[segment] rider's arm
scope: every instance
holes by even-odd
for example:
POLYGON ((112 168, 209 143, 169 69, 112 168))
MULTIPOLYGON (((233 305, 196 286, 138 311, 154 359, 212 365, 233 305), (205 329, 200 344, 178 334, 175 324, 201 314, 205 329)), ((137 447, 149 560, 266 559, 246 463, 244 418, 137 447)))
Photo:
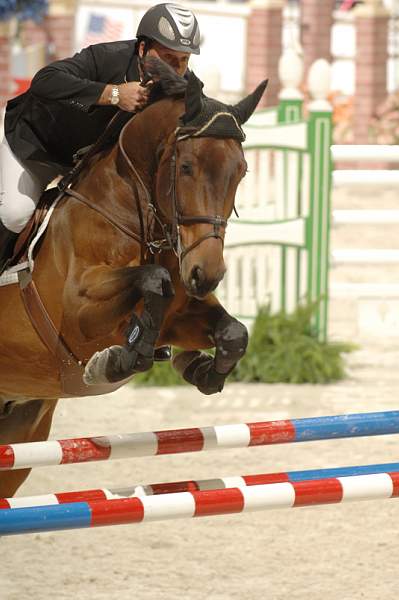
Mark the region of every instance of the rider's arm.
MULTIPOLYGON (((112 85, 107 84, 109 74, 115 71, 115 61, 123 59, 115 46, 116 51, 112 52, 109 44, 100 44, 83 49, 72 57, 54 62, 41 69, 33 78, 30 90, 36 97, 68 103, 87 112, 93 105, 110 103, 112 85)), ((120 65, 122 71, 124 65, 120 65)))
POLYGON ((43 99, 58 100, 68 100, 78 108, 80 104, 88 107, 96 102, 101 95, 106 84, 99 82, 97 64, 93 53, 92 46, 84 49, 70 58, 53 62, 40 70, 34 77, 31 83, 31 92, 36 96, 43 99))
POLYGON ((43 100, 54 100, 87 112, 91 110, 94 105, 111 105, 112 87, 118 86, 119 91, 119 108, 128 111, 134 111, 144 106, 147 101, 148 91, 141 87, 138 81, 131 81, 123 84, 119 83, 126 73, 131 60, 134 47, 133 41, 98 44, 84 49, 70 58, 54 62, 40 70, 35 76, 32 81, 30 90, 32 94, 43 100))
POLYGON ((113 87, 118 87, 119 99, 118 107, 126 111, 133 112, 144 107, 147 103, 150 90, 140 86, 140 82, 130 82, 115 86, 112 84, 107 84, 104 89, 102 94, 96 103, 99 105, 109 105, 113 87))
MULTIPOLYGON (((107 84, 97 102, 98 105, 109 105, 110 103, 110 99, 112 94, 112 90, 114 86, 113 84, 107 84)), ((118 87, 121 88, 120 84, 118 87)))

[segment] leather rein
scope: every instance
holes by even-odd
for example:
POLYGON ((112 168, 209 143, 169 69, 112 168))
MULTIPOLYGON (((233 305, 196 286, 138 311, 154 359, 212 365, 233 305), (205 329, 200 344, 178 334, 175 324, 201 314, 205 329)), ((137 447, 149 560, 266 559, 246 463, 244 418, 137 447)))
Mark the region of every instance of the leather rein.
MULTIPOLYGON (((158 225, 162 233, 159 239, 154 238, 151 226, 145 226, 145 220, 138 193, 136 196, 136 204, 140 225, 140 235, 134 232, 120 221, 105 208, 94 203, 89 199, 70 187, 64 186, 62 191, 102 215, 104 219, 120 231, 133 239, 141 245, 141 262, 143 263, 148 254, 153 255, 166 251, 173 251, 178 259, 180 267, 187 254, 207 239, 212 238, 220 239, 224 244, 224 231, 227 225, 227 220, 218 215, 212 216, 205 215, 185 216, 181 214, 177 188, 177 144, 184 140, 195 136, 196 129, 189 133, 179 134, 179 126, 174 133, 175 138, 173 142, 174 147, 172 156, 170 160, 170 186, 168 194, 172 201, 172 216, 170 222, 165 222, 165 218, 161 215, 158 207, 153 203, 151 194, 131 160, 127 154, 123 144, 123 140, 129 120, 123 127, 118 140, 119 149, 128 168, 140 186, 144 195, 148 211, 152 213, 154 223, 158 225), (180 226, 200 224, 213 224, 213 230, 205 234, 196 240, 188 247, 183 246, 181 238, 180 226)), ((90 158, 94 154, 90 152, 90 158)), ((159 158, 162 159, 163 152, 159 158)))

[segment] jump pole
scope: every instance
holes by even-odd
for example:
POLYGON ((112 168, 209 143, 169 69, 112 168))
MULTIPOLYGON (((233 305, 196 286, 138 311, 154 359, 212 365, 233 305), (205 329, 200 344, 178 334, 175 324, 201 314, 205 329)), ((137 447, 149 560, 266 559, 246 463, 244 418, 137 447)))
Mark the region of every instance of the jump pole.
POLYGON ((235 448, 344 438, 384 435, 399 433, 399 411, 388 411, 384 412, 366 413, 249 423, 137 433, 66 439, 50 441, 0 445, 0 471, 34 467, 97 461, 132 457, 162 455, 229 448, 235 448))
POLYGON ((222 515, 271 509, 309 506, 365 500, 394 498, 399 496, 399 472, 393 472, 313 480, 309 481, 277 483, 236 488, 175 493, 140 497, 70 503, 48 506, 6 509, 0 511, 0 535, 11 535, 122 524, 138 523, 152 521, 222 515))
POLYGON ((246 475, 241 476, 217 478, 201 480, 188 480, 175 482, 157 483, 144 485, 140 484, 115 488, 101 488, 32 496, 5 498, 0 498, 0 510, 27 507, 53 505, 80 502, 89 502, 176 493, 234 488, 243 488, 249 486, 289 482, 293 483, 306 481, 372 474, 399 472, 399 463, 384 463, 379 464, 296 471, 246 475))

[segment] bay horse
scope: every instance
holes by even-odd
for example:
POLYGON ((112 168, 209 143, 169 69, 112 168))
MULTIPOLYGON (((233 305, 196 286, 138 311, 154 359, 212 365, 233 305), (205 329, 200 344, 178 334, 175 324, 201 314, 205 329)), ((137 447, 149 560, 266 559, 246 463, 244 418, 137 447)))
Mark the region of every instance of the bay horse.
MULTIPOLYGON (((227 221, 233 209, 236 189, 247 169, 241 145, 244 138, 241 126, 254 111, 266 87, 266 81, 234 107, 203 96, 201 83, 192 73, 187 81, 158 59, 148 59, 145 67, 153 82, 153 102, 129 120, 120 133, 118 142, 95 156, 73 184, 66 188, 55 204, 40 246, 34 258, 34 266, 22 273, 19 283, 0 287, 0 444, 45 440, 48 436, 57 398, 105 393, 119 388, 136 373, 152 367, 155 347, 171 344, 184 350, 173 359, 173 365, 184 378, 206 395, 221 391, 226 377, 245 352, 247 344, 247 329, 223 308, 213 293, 224 274, 223 241, 227 221), (215 347, 214 357, 199 350, 215 347)), ((30 473, 28 469, 0 473, 0 497, 11 497, 30 473)))

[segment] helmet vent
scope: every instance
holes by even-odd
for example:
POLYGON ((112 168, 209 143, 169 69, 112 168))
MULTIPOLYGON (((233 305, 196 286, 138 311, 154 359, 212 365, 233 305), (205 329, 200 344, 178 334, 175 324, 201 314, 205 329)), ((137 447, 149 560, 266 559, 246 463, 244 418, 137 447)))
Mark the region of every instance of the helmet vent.
POLYGON ((175 34, 172 27, 168 21, 165 17, 161 17, 158 24, 158 28, 160 33, 167 39, 172 41, 175 40, 175 34))
POLYGON ((200 54, 200 39, 199 26, 196 18, 192 12, 184 6, 180 6, 172 2, 158 4, 150 8, 143 16, 139 24, 137 31, 137 38, 145 37, 156 42, 174 51, 186 53, 200 54))
POLYGON ((189 10, 177 5, 171 4, 166 4, 166 8, 172 17, 177 28, 180 34, 184 38, 189 38, 191 35, 195 26, 195 19, 193 13, 189 10))

